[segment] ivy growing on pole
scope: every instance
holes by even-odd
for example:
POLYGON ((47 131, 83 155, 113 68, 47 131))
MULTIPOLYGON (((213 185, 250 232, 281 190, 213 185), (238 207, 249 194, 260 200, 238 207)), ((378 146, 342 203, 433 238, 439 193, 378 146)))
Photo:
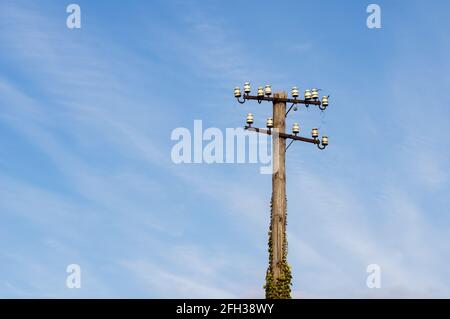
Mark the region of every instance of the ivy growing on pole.
MULTIPOLYGON (((272 223, 270 223, 268 235, 269 265, 266 274, 266 282, 264 286, 265 291, 266 299, 291 299, 291 291, 292 279, 291 268, 287 261, 287 239, 286 235, 287 217, 287 204, 286 207, 285 216, 284 220, 283 253, 282 263, 281 268, 282 272, 279 278, 275 280, 274 278, 272 265, 273 259, 272 236, 272 223)), ((273 210, 272 201, 271 199, 270 210, 270 219, 272 222, 273 210)))

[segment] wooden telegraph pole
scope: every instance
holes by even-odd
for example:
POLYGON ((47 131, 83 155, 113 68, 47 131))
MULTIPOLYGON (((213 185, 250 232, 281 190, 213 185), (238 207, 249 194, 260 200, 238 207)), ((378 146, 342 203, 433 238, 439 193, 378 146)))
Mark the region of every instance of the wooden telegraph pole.
POLYGON ((264 88, 258 87, 257 97, 250 95, 250 83, 244 83, 244 96, 239 87, 235 87, 234 94, 239 103, 243 104, 248 100, 257 100, 259 104, 263 101, 271 101, 273 105, 273 117, 267 120, 267 129, 251 127, 254 121, 253 114, 249 113, 247 117, 247 125, 245 129, 273 136, 273 161, 271 215, 269 234, 269 264, 266 276, 266 283, 264 287, 266 292, 266 299, 286 299, 291 297, 291 272, 290 267, 287 263, 287 248, 286 229, 287 213, 285 155, 293 141, 301 141, 314 144, 323 150, 328 144, 328 136, 322 136, 322 140, 318 140, 318 128, 312 128, 312 138, 298 136, 300 129, 297 123, 293 124, 292 134, 286 134, 286 118, 291 109, 297 110, 297 104, 302 104, 306 106, 317 105, 323 112, 328 105, 329 96, 325 96, 319 101, 318 89, 306 90, 304 100, 298 99, 299 93, 296 87, 292 88, 292 98, 288 98, 286 92, 277 92, 272 96, 272 91, 269 85, 264 88), (287 111, 286 103, 293 103, 287 111), (286 139, 292 140, 286 148, 286 139))
MULTIPOLYGON (((273 272, 273 280, 278 280, 282 272, 283 255, 283 250, 285 235, 286 207, 286 179, 285 166, 286 140, 283 138, 276 138, 273 142, 273 164, 272 187, 272 212, 271 221, 272 255, 271 268, 273 272)), ((273 100, 273 115, 274 127, 278 129, 278 133, 285 133, 286 121, 286 102, 273 100)), ((281 98, 285 99, 287 97, 285 92, 274 93, 274 98, 281 98)))

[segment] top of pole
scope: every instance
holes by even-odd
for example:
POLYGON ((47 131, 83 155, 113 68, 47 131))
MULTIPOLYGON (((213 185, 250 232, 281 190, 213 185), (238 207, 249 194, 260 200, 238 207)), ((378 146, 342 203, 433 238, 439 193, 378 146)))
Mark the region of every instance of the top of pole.
POLYGON ((287 96, 287 92, 283 91, 277 91, 279 92, 275 92, 274 95, 275 98, 279 98, 286 99, 288 95, 287 96))

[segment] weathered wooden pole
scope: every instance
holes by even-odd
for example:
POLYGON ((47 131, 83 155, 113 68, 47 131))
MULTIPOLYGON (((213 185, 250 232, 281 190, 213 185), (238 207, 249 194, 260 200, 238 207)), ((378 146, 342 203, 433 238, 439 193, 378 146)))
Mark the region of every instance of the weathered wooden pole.
MULTIPOLYGON (((272 206, 271 231, 272 257, 271 266, 273 274, 273 279, 276 284, 283 272, 283 263, 285 262, 284 247, 285 240, 286 202, 286 183, 285 162, 286 142, 286 138, 274 138, 273 143, 273 165, 272 188, 272 206)), ((286 102, 282 102, 275 100, 273 103, 273 113, 274 127, 279 133, 284 134, 286 125, 286 102)), ((274 94, 274 98, 287 98, 286 92, 279 92, 274 94)))

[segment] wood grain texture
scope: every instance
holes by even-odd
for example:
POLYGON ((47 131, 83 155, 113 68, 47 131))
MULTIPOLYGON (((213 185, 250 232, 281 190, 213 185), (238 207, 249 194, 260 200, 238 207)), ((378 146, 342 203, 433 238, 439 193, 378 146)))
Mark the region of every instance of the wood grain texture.
MULTIPOLYGON (((273 165, 272 188, 273 211, 271 223, 272 229, 272 244, 273 256, 272 263, 273 275, 275 280, 279 278, 282 271, 283 253, 283 246, 285 234, 286 202, 286 181, 285 162, 286 140, 287 139, 274 137, 273 146, 273 165)), ((273 101, 273 112, 274 128, 278 130, 278 132, 284 134, 286 127, 286 102, 273 101)), ((274 98, 286 98, 287 94, 284 92, 278 92, 274 94, 274 98)))

